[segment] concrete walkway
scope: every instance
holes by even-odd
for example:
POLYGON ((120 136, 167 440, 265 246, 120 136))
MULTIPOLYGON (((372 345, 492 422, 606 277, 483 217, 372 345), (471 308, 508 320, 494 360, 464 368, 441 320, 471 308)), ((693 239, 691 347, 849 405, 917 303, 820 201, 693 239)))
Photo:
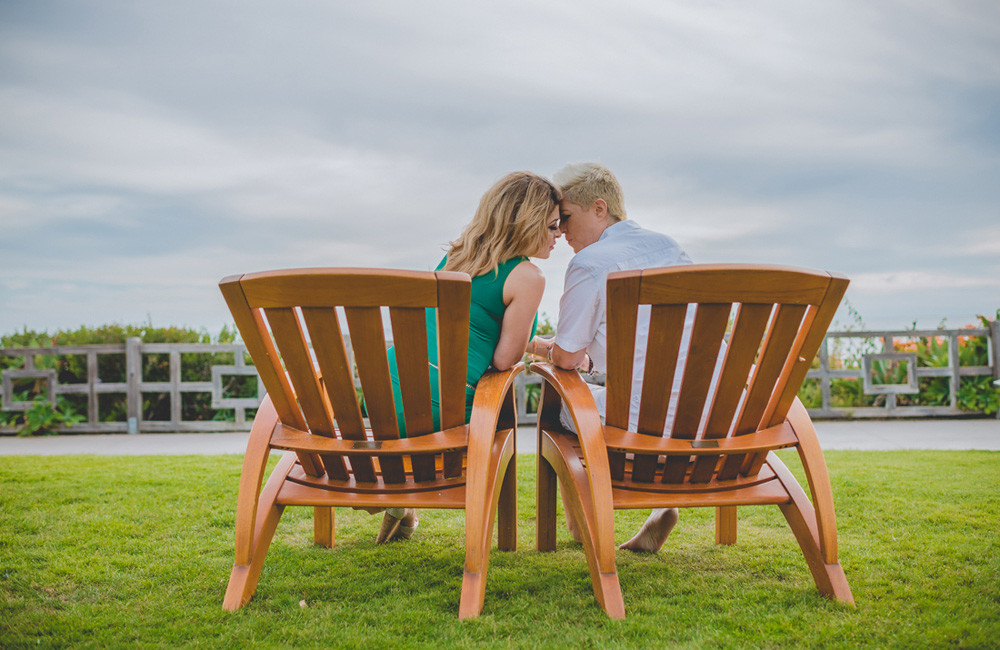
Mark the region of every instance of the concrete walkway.
MULTIPOLYGON (((895 420, 817 421, 816 426, 823 449, 884 450, 924 449, 985 450, 1000 451, 1000 419, 925 419, 921 420, 895 420)), ((9 436, 0 437, 0 455, 53 455, 76 454, 121 455, 243 454, 245 450, 248 433, 221 433, 187 434, 158 434, 66 435, 25 438, 9 436)), ((536 446, 535 429, 531 426, 519 427, 517 439, 518 453, 534 453, 536 446)))

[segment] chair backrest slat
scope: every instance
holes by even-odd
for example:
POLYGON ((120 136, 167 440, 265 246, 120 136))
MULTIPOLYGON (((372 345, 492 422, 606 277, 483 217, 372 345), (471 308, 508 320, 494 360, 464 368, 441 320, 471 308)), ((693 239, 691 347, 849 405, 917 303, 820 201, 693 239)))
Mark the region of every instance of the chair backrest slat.
POLYGON ((390 308, 390 314, 403 409, 408 437, 429 433, 433 431, 433 419, 431 407, 431 397, 425 308, 390 308))
POLYGON ((828 328, 836 313, 849 282, 845 276, 835 276, 826 289, 826 294, 806 318, 809 322, 808 330, 804 338, 794 367, 788 377, 777 406, 769 421, 776 423, 784 418, 792 404, 817 352, 822 344, 828 328))
MULTIPOLYGON (((623 271, 616 274, 617 280, 613 283, 608 282, 607 299, 607 333, 609 345, 614 342, 624 350, 634 350, 635 346, 638 303, 642 271, 623 271)), ((620 428, 628 428, 633 372, 634 359, 632 354, 609 355, 607 361, 606 384, 607 388, 606 421, 608 425, 620 428)))
MULTIPOLYGON (((334 428, 330 410, 322 394, 318 374, 311 358, 308 345, 298 317, 293 308, 265 308, 264 312, 270 325, 273 338, 284 362, 285 367, 295 389, 297 398, 309 428, 313 433, 326 437, 334 437, 334 428)), ((323 455, 323 462, 328 475, 341 480, 347 479, 347 469, 341 456, 323 455)))
MULTIPOLYGON (((271 338, 264 316, 243 283, 245 276, 230 276, 220 281, 220 288, 234 318, 234 322, 241 333, 246 347, 254 361, 255 367, 265 387, 280 420, 296 428, 305 429, 306 423, 297 403, 288 378, 281 364, 280 356, 271 338)), ((311 476, 319 476, 324 472, 316 455, 299 452, 298 458, 305 472, 311 476)))
POLYGON ((748 396, 734 432, 736 436, 761 429, 761 418, 786 361, 789 349, 794 342, 806 307, 802 305, 780 305, 765 339, 749 388, 748 396))
MULTIPOLYGON (((643 368, 642 392, 637 427, 639 432, 649 435, 662 436, 668 412, 672 387, 677 367, 678 351, 683 335, 684 323, 687 309, 685 305, 652 305, 649 316, 649 332, 643 368)), ((658 456, 651 454, 636 454, 633 463, 633 480, 644 482, 653 481, 658 456)))
POLYGON ((439 279, 437 320, 439 373, 441 385, 441 426, 445 429, 462 425, 465 421, 465 405, 467 353, 469 345, 469 332, 468 313, 471 302, 471 284, 452 281, 465 274, 439 271, 434 274, 439 279))
MULTIPOLYGON (((315 342, 313 347, 322 377, 322 382, 341 438, 347 440, 365 440, 365 427, 353 380, 353 367, 335 308, 306 307, 301 310, 311 340, 315 342)), ((353 456, 349 461, 357 480, 361 482, 374 482, 376 475, 371 457, 365 456, 353 456)))
MULTIPOLYGON (((773 310, 773 305, 745 304, 738 305, 720 373, 703 435, 706 440, 725 438, 731 429, 736 411, 745 395, 751 369, 761 345, 762 338, 773 310)), ((689 479, 693 483, 707 482, 715 473, 720 460, 729 458, 718 455, 705 455, 697 457, 689 479)))
MULTIPOLYGON (((319 435, 338 435, 347 440, 391 440, 399 438, 382 311, 386 307, 395 333, 397 365, 404 413, 410 434, 428 434, 434 427, 431 406, 431 378, 425 310, 434 309, 438 324, 441 375, 440 388, 444 429, 464 424, 465 381, 468 340, 470 281, 467 274, 446 272, 391 271, 376 269, 295 269, 228 277, 219 284, 283 424, 319 435), (356 368, 371 431, 366 429, 354 381, 356 368), (347 328, 342 328, 341 317, 346 318, 347 328)), ((364 454, 351 456, 350 466, 358 482, 377 481, 379 471, 387 485, 406 482, 408 467, 412 464, 414 481, 435 479, 435 460, 433 454, 409 459, 401 455, 380 455, 378 461, 364 454)), ((342 455, 319 456, 301 451, 298 455, 306 473, 317 477, 325 469, 332 479, 348 479, 347 462, 342 455)), ((445 454, 446 476, 458 476, 462 471, 462 451, 445 454)))
MULTIPOLYGON (((394 409, 389 409, 384 406, 394 404, 381 310, 377 307, 361 307, 345 307, 345 313, 352 339, 358 376, 366 402, 382 407, 368 409, 369 423, 374 440, 391 440, 400 438, 394 409)), ((402 459, 397 457, 383 457, 378 460, 386 483, 402 483, 406 479, 402 459)))
MULTIPOLYGON (((769 329, 762 344, 757 363, 748 385, 747 397, 742 410, 737 416, 733 435, 744 435, 765 427, 763 420, 765 412, 774 399, 774 388, 780 381, 788 361, 789 353, 801 331, 803 317, 809 307, 799 304, 786 304, 777 306, 769 329)), ((719 471, 718 478, 725 480, 734 478, 739 474, 755 473, 765 455, 756 457, 739 454, 728 455, 719 471)))
POLYGON ((296 314, 292 308, 268 308, 264 312, 270 325, 273 337, 295 391, 297 399, 306 419, 307 426, 313 433, 327 437, 333 436, 333 424, 322 400, 318 376, 311 359, 307 342, 296 314))
MULTIPOLYGON (((413 437, 433 432, 434 426, 431 399, 430 374, 426 320, 426 310, 419 308, 395 308, 390 308, 390 314, 400 387, 400 394, 404 412, 404 419, 407 436, 413 437)), ((412 467, 415 480, 429 480, 433 478, 436 470, 433 456, 421 455, 412 457, 412 467)))
POLYGON ((731 304, 702 303, 697 306, 690 344, 683 374, 676 416, 674 420, 671 436, 676 438, 695 439, 700 425, 707 396, 711 387, 713 375, 718 362, 731 309, 731 304))
MULTIPOLYGON (((468 277, 463 274, 447 271, 436 271, 435 276, 438 280, 437 343, 440 390, 440 410, 441 428, 446 429, 465 424, 465 407, 467 360, 469 344, 469 313, 471 302, 471 283, 467 281, 456 281, 468 277)), ((457 451, 443 454, 443 474, 447 479, 462 474, 463 454, 457 451)))
POLYGON ((649 335, 643 371, 643 390, 638 422, 638 432, 661 436, 664 429, 674 379, 677 367, 678 352, 683 335, 684 323, 687 310, 685 305, 653 305, 650 311, 649 335))
MULTIPOLYGON (((849 282, 844 277, 833 274, 785 267, 734 265, 692 265, 609 274, 608 285, 608 425, 627 428, 630 383, 635 343, 636 314, 640 305, 651 305, 650 332, 645 362, 638 431, 652 435, 666 427, 670 436, 704 446, 714 439, 748 434, 780 423, 785 418, 849 282), (679 401, 672 423, 667 421, 672 383, 680 374, 679 401), (688 347, 683 349, 682 330, 685 310, 695 309, 688 347), (675 372, 679 356, 687 355, 681 372, 675 372), (727 339, 726 333, 733 307, 737 310, 727 339)), ((692 463, 690 454, 667 454, 661 479, 664 483, 699 482, 758 473, 764 453, 701 455, 692 463)), ((633 463, 632 481, 653 481, 656 457, 637 454, 633 463)))
POLYGON ((749 382, 749 376, 761 345, 763 336, 773 311, 772 304, 744 304, 738 306, 730 338, 726 350, 724 363, 713 400, 711 415, 706 425, 704 435, 706 439, 726 437, 731 427, 735 412, 749 382))

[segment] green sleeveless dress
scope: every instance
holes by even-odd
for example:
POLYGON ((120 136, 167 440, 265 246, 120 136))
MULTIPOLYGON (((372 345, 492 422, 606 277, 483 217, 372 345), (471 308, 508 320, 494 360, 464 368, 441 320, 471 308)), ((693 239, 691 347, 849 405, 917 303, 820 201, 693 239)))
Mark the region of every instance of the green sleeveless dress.
MULTIPOLYGON (((469 346, 466 381, 466 405, 465 422, 470 420, 475 387, 481 377, 490 366, 494 352, 499 341, 501 327, 506 307, 503 301, 503 288, 509 273, 527 257, 515 257, 498 265, 497 274, 491 271, 471 279, 471 289, 469 346)), ((435 311, 429 308, 426 313, 426 321, 430 367, 431 400, 434 428, 440 430, 440 404, 437 362, 437 336, 435 311)), ((398 425, 401 437, 406 437, 402 403, 394 348, 389 348, 388 355, 398 425)), ((537 320, 537 312, 531 330, 531 338, 535 335, 537 320)), ((441 270, 447 261, 447 256, 440 263, 436 270, 441 270)))

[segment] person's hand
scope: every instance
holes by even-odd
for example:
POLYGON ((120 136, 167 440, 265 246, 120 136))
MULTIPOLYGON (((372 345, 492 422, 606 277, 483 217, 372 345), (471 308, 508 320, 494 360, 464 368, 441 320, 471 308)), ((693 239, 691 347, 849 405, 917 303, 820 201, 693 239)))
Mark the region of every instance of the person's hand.
POLYGON ((551 361, 550 354, 551 347, 553 344, 553 338, 547 338, 536 336, 529 343, 527 351, 529 354, 547 361, 551 361))

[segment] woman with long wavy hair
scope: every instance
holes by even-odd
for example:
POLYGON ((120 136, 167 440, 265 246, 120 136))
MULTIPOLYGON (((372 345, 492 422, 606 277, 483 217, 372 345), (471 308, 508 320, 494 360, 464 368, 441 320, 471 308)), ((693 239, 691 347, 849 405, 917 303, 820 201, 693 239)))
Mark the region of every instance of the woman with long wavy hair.
MULTIPOLYGON (((466 423, 470 417, 475 388, 480 378, 491 366, 499 370, 508 369, 518 362, 526 352, 535 352, 533 342, 537 319, 537 311, 546 284, 542 272, 529 258, 548 258, 559 236, 559 190, 548 180, 529 172, 515 172, 504 177, 485 193, 472 220, 457 239, 451 243, 437 270, 466 272, 472 277, 469 349, 466 382, 466 423)), ((378 543, 411 536, 418 523, 415 509, 392 508, 387 510, 377 539, 378 543)), ((390 349, 389 356, 400 435, 406 437, 394 350, 390 349)), ((440 427, 440 417, 436 367, 431 365, 432 409, 435 429, 440 427)), ((433 318, 427 319, 430 358, 437 359, 436 325, 433 318)))

